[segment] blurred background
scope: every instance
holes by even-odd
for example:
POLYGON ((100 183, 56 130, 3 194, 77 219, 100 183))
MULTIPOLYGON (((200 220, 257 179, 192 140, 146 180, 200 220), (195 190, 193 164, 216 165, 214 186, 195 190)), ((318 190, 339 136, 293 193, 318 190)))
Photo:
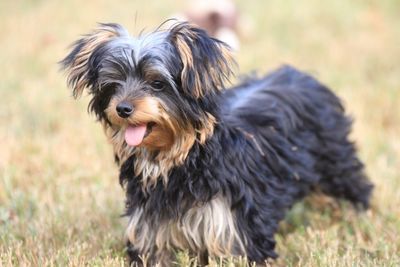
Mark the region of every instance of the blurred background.
MULTIPOLYGON (((120 266, 124 264, 124 251, 123 236, 125 219, 121 218, 124 196, 117 179, 117 168, 114 164, 111 149, 94 117, 86 115, 87 97, 74 101, 57 64, 66 54, 68 46, 82 34, 89 32, 99 22, 117 22, 125 26, 134 36, 142 30, 151 31, 167 18, 174 16, 194 18, 191 9, 192 1, 168 1, 164 0, 140 1, 99 1, 0 0, 0 266, 120 266)), ((237 75, 255 71, 261 75, 283 64, 291 64, 312 74, 333 89, 343 100, 348 112, 355 120, 352 138, 357 144, 368 174, 376 185, 371 210, 359 215, 344 202, 337 204, 328 199, 313 201, 309 199, 296 205, 288 215, 277 236, 280 258, 274 265, 281 266, 400 266, 400 24, 400 0, 342 0, 332 1, 306 0, 244 0, 234 2, 234 26, 228 25, 228 40, 236 49, 235 56, 239 66, 237 75)), ((187 266, 183 256, 180 265, 187 266)))

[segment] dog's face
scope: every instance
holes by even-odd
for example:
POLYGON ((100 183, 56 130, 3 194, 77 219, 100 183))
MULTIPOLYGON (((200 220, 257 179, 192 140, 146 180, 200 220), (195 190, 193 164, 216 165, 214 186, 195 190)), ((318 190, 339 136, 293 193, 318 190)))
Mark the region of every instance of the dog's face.
POLYGON ((103 24, 96 30, 77 41, 69 55, 61 62, 68 75, 68 83, 72 87, 74 96, 79 97, 86 87, 92 96, 89 107, 106 127, 110 128, 117 134, 123 135, 127 146, 145 148, 152 151, 168 150, 185 136, 204 141, 215 123, 216 101, 219 90, 224 87, 224 81, 231 75, 229 49, 220 41, 210 38, 205 32, 186 23, 180 23, 167 30, 160 30, 134 38, 128 34, 126 30, 117 24, 103 24))

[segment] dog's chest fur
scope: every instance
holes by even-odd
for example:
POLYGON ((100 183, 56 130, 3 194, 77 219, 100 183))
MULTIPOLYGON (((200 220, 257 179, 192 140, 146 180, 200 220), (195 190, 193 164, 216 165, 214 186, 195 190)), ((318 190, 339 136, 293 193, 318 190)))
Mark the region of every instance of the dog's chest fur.
MULTIPOLYGON (((152 184, 149 174, 155 174, 151 171, 159 170, 159 164, 155 165, 141 150, 133 151, 127 151, 127 146, 118 146, 121 140, 117 134, 110 139, 118 156, 125 160, 121 165, 121 179, 126 182, 127 198, 127 214, 129 218, 129 223, 125 234, 140 256, 152 255, 160 262, 170 262, 173 251, 180 250, 187 250, 198 255, 206 251, 209 256, 245 255, 246 240, 239 231, 235 212, 231 207, 229 201, 222 193, 218 186, 212 183, 219 179, 214 171, 206 171, 206 166, 211 166, 211 162, 216 161, 210 155, 201 160, 195 160, 196 166, 189 164, 170 171, 169 178, 166 182, 161 174, 152 184)), ((198 151, 200 146, 196 145, 194 151, 198 151)))
POLYGON ((199 253, 207 251, 214 256, 236 255, 245 253, 245 245, 241 239, 236 226, 234 216, 230 208, 222 197, 216 197, 206 203, 192 207, 178 218, 164 219, 159 221, 154 220, 153 216, 147 216, 142 207, 137 207, 131 215, 126 234, 129 240, 142 255, 155 254, 162 259, 168 260, 170 252, 177 249, 195 251, 199 253))

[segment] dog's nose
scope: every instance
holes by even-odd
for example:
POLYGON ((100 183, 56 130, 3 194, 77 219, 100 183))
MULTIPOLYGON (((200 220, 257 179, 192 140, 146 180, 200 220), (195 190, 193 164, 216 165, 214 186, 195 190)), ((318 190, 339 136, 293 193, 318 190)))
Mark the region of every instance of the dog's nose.
POLYGON ((132 113, 134 109, 132 105, 128 102, 124 101, 120 103, 119 103, 116 108, 118 114, 121 118, 125 118, 129 117, 132 113))

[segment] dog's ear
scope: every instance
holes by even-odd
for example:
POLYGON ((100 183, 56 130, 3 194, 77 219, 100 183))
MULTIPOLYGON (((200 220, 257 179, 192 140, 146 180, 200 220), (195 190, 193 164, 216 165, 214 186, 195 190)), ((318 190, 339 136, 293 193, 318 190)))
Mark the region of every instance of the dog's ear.
POLYGON ((170 40, 177 51, 180 57, 182 65, 180 76, 183 91, 195 98, 201 97, 208 93, 212 93, 224 87, 224 84, 232 73, 231 67, 234 63, 230 49, 225 43, 216 39, 212 38, 203 30, 184 22, 174 25, 170 31, 170 40))
POLYGON ((76 98, 80 96, 85 88, 91 86, 95 83, 93 75, 91 71, 89 60, 95 49, 114 38, 120 36, 125 30, 119 24, 99 24, 99 27, 91 33, 84 36, 72 45, 72 50, 60 63, 61 67, 67 72, 67 83, 73 90, 73 96, 76 98))

